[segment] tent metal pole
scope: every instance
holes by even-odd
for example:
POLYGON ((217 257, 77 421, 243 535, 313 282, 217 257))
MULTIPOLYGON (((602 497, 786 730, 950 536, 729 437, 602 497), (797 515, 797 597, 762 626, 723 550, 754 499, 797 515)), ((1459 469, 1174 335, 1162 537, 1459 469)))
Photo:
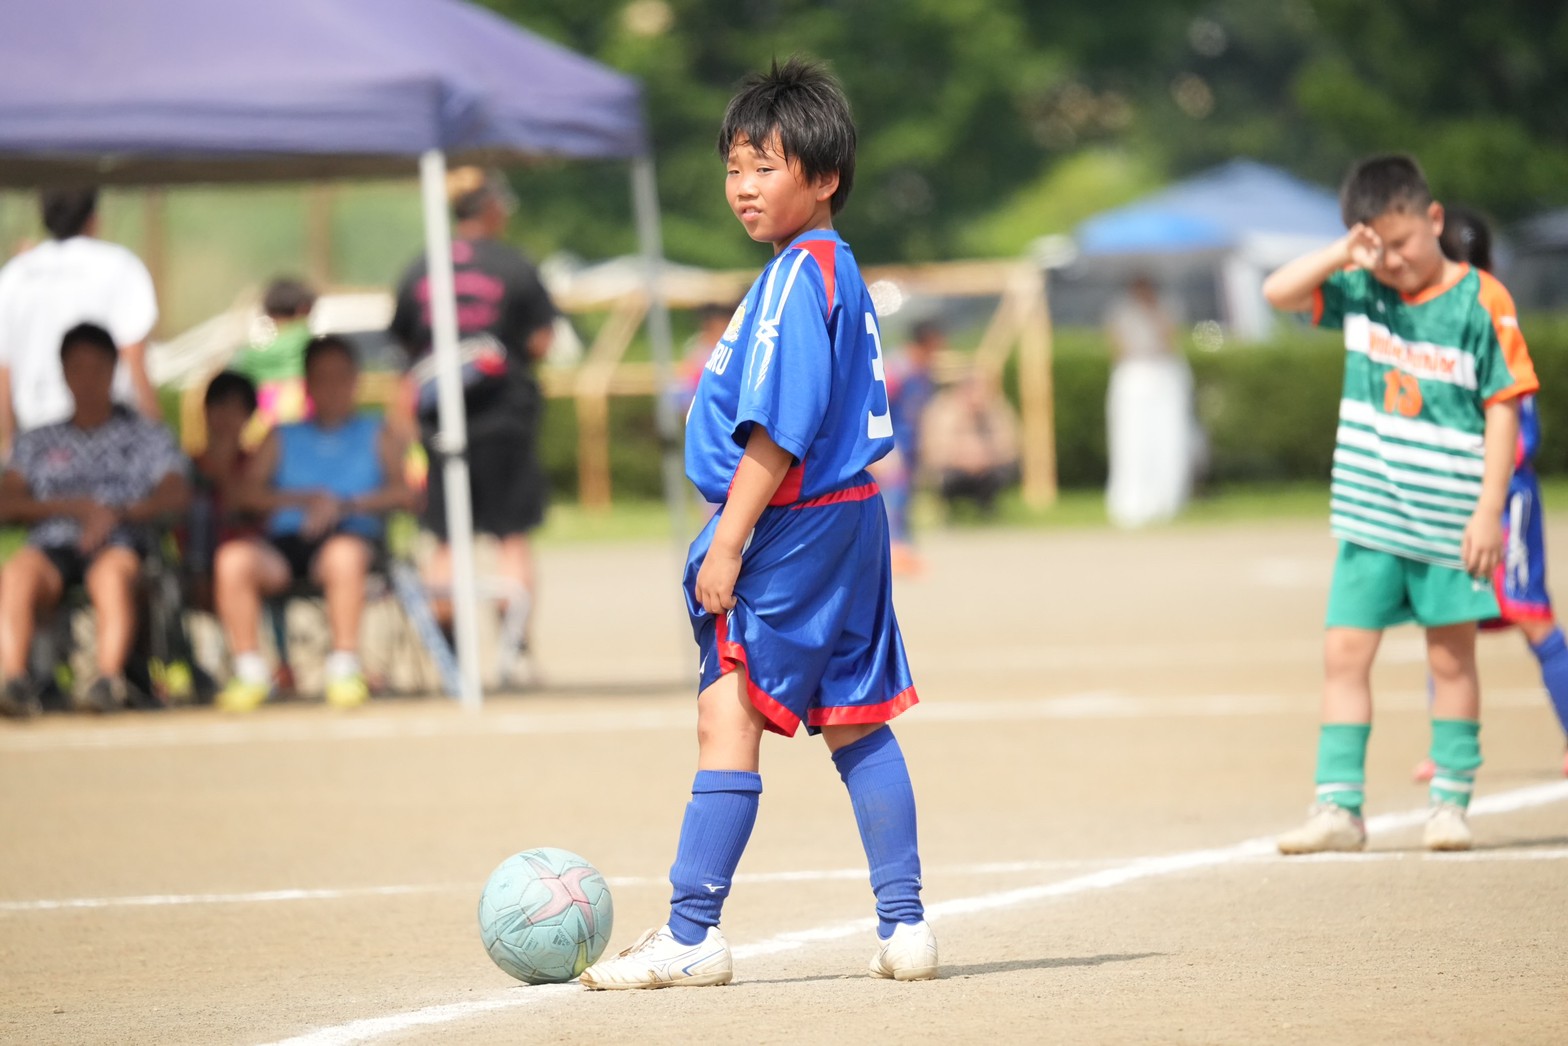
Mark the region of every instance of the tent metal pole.
POLYGON ((442 150, 428 150, 420 156, 420 169, 433 347, 437 364, 439 429, 435 444, 440 460, 430 466, 443 468, 448 538, 451 551, 453 601, 460 682, 459 700, 466 709, 477 710, 482 706, 476 582, 465 408, 459 356, 451 232, 445 189, 446 161, 442 150))
POLYGON ((648 322, 656 386, 655 398, 656 418, 662 449, 663 483, 679 560, 684 558, 688 538, 686 482, 680 444, 682 422, 670 394, 674 384, 673 339, 669 313, 662 280, 663 252, 656 178, 651 154, 646 152, 632 159, 632 189, 637 231, 644 267, 644 276, 649 302, 648 322))

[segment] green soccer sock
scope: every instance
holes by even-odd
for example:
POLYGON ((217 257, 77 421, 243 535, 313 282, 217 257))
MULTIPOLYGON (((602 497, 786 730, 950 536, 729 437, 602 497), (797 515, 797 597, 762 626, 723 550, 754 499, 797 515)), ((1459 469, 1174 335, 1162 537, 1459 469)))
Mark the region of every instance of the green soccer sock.
POLYGON ((1369 724, 1330 724, 1321 724, 1316 773, 1317 797, 1320 802, 1330 802, 1360 816, 1364 799, 1366 751, 1371 728, 1369 724))
POLYGON ((1430 796, 1432 803, 1443 802, 1467 808, 1472 794, 1475 774, 1482 762, 1479 745, 1479 724, 1476 720, 1433 719, 1430 757, 1436 769, 1430 784, 1430 796))

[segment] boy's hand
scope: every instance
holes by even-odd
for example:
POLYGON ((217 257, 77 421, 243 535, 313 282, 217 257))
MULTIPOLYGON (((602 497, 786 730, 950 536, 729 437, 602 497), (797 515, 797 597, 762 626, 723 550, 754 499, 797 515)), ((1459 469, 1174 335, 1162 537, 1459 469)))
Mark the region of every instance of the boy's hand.
POLYGON ((1366 224, 1358 223, 1349 230, 1345 238, 1346 251, 1351 263, 1361 269, 1372 270, 1379 265, 1383 251, 1383 247, 1380 237, 1366 224))
POLYGON ((338 500, 330 494, 319 493, 312 495, 306 509, 301 531, 308 540, 315 540, 323 536, 341 520, 341 506, 338 500))
POLYGON ((97 503, 90 503, 79 518, 79 537, 78 546, 83 555, 91 555, 105 544, 120 521, 119 514, 113 509, 97 503))
POLYGON ((734 590, 742 562, 740 554, 710 547, 699 570, 695 584, 696 597, 708 613, 718 616, 733 608, 736 604, 734 590))
POLYGON ((1490 579, 1501 560, 1503 549, 1503 538, 1500 512, 1478 509, 1464 529, 1461 546, 1461 558, 1467 572, 1476 579, 1490 579))

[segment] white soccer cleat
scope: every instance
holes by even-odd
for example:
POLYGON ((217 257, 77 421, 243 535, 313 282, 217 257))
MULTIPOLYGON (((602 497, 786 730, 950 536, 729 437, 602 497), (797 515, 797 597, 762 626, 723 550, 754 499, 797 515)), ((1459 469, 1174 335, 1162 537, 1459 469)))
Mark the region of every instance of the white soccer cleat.
POLYGON ((1426 848, 1432 851, 1466 851, 1472 848, 1474 840, 1473 834, 1468 824, 1465 809, 1453 803, 1437 802, 1431 806, 1425 828, 1423 841, 1426 848))
POLYGON ((878 950, 870 960, 869 971, 873 976, 903 981, 930 979, 938 977, 938 952, 936 939, 928 923, 923 921, 913 924, 897 923, 891 936, 880 942, 878 950))
POLYGON ((1310 808, 1307 822, 1301 827, 1278 837, 1277 844, 1280 853, 1288 855, 1307 854, 1323 852, 1358 852, 1365 848, 1367 837, 1363 818, 1340 806, 1330 803, 1317 803, 1310 808))
POLYGON ((704 940, 696 945, 685 945, 676 940, 666 925, 647 932, 630 947, 615 957, 598 962, 583 972, 578 980, 590 990, 653 989, 673 986, 711 986, 727 984, 732 980, 733 968, 730 948, 717 927, 710 928, 704 940))

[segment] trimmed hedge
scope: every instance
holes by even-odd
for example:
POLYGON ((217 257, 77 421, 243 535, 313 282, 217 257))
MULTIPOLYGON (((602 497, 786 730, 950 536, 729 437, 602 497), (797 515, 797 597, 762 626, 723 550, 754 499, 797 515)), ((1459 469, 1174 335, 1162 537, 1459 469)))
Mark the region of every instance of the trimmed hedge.
MULTIPOLYGON (((1343 351, 1337 333, 1290 329, 1274 343, 1207 352, 1187 347, 1196 387, 1198 415, 1210 441, 1210 481, 1216 484, 1327 479, 1330 470, 1343 370, 1343 351)), ((1059 482, 1064 489, 1102 487, 1106 477, 1105 401, 1110 369, 1108 349, 1099 333, 1091 330, 1064 330, 1057 333, 1053 371, 1059 482)), ((1544 475, 1568 473, 1568 395, 1553 390, 1568 390, 1568 318, 1527 317, 1523 325, 1545 394, 1539 400, 1543 437, 1536 467, 1544 475)), ((652 398, 615 398, 611 404, 611 458, 613 493, 616 498, 657 498, 660 494, 659 449, 652 398)), ((575 500, 577 488, 575 407, 571 399, 550 400, 542 433, 542 455, 556 496, 575 500)), ((1003 384, 1016 404, 1016 373, 1010 369, 1003 384)))

